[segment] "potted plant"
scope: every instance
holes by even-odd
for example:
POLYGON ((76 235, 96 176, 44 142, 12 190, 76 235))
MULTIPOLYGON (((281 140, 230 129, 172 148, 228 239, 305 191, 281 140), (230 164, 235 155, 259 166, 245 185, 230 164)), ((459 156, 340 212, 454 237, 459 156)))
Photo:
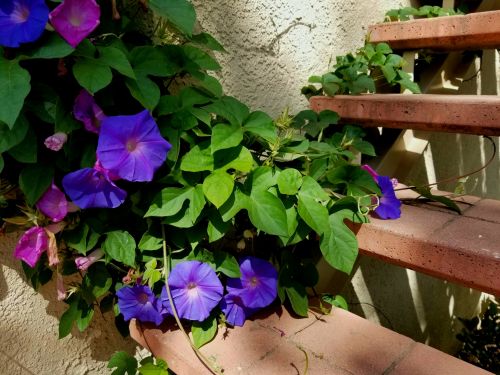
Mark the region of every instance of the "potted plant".
MULTIPOLYGON (((219 81, 206 72, 220 68, 212 53, 224 48, 207 33, 194 33, 195 10, 187 0, 138 2, 133 8, 123 8, 114 1, 66 0, 59 4, 43 0, 11 0, 0 11, 0 20, 6 25, 0 32, 0 183, 1 216, 5 230, 24 230, 14 251, 34 286, 56 277, 58 295, 68 308, 61 318, 59 337, 67 336, 75 323, 79 330, 87 329, 97 309, 115 309, 117 327, 126 332, 130 319, 160 325, 169 315, 195 334, 194 348, 212 339, 221 320, 232 326, 242 326, 247 318, 277 300, 290 306, 297 316, 308 315, 308 289, 318 282, 314 259, 320 252, 331 266, 349 274, 358 253, 356 237, 344 222, 366 223, 372 210, 383 218, 398 218, 400 202, 395 198, 392 180, 353 163, 356 153, 374 153, 370 144, 363 140, 363 132, 354 126, 337 127, 337 113, 304 111, 292 117, 285 111, 276 121, 261 111, 252 111, 234 97, 225 96, 219 81), (148 18, 154 27, 138 27, 138 19, 148 18), (67 277, 76 275, 80 281, 68 288, 67 277), (212 326, 209 337, 194 333, 212 326)), ((166 366, 148 361, 147 366, 166 366)))

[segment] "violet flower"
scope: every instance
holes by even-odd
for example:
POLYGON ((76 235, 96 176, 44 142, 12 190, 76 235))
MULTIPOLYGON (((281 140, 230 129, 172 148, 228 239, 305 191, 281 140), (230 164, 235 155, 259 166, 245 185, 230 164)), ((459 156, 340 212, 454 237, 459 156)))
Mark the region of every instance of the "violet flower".
POLYGON ((401 201, 396 197, 394 189, 395 187, 395 182, 397 185, 397 180, 389 178, 388 176, 381 176, 376 173, 371 167, 367 165, 363 165, 361 168, 371 174, 374 179, 377 183, 380 189, 382 194, 379 200, 379 204, 375 211, 378 217, 382 219, 396 219, 400 218, 401 214, 401 201))
POLYGON ((74 104, 73 109, 73 113, 75 118, 83 123, 86 130, 97 134, 99 133, 101 121, 106 117, 102 110, 96 103, 93 96, 89 93, 86 90, 82 89, 76 98, 74 104))
POLYGON ((219 305, 224 314, 226 318, 226 322, 234 326, 243 326, 245 320, 253 314, 258 309, 247 308, 239 295, 232 294, 228 294, 224 296, 219 305))
POLYGON ((64 0, 61 4, 54 9, 49 15, 50 22, 56 31, 74 48, 99 25, 100 12, 100 8, 94 0, 64 0))
MULTIPOLYGON (((221 283, 214 270, 208 264, 197 261, 186 261, 178 264, 173 268, 168 278, 168 283, 170 287, 173 301, 179 317, 186 319, 198 321, 203 321, 207 318, 214 307, 218 305, 223 295, 223 288, 221 283)), ((166 288, 164 287, 161 294, 161 300, 169 312, 171 312, 170 304, 166 288)))
POLYGON ((78 257, 75 259, 75 263, 78 270, 82 271, 86 271, 89 267, 104 256, 104 252, 101 249, 97 249, 93 251, 88 255, 84 257, 78 257))
POLYGON ((18 259, 22 260, 32 268, 34 267, 40 258, 43 252, 47 251, 49 239, 46 232, 44 228, 37 226, 35 226, 26 231, 21 237, 18 242, 14 252, 14 257, 18 259))
POLYGON ((145 110, 135 115, 106 117, 102 122, 97 149, 97 155, 103 167, 116 174, 123 179, 130 181, 152 181, 154 173, 164 162, 171 146, 161 135, 155 121, 148 111, 145 110))
POLYGON ((159 326, 162 322, 164 317, 161 312, 157 308, 159 304, 157 299, 149 287, 145 285, 137 285, 133 286, 125 286, 116 292, 118 299, 118 304, 120 311, 123 315, 125 320, 128 321, 133 318, 134 318, 142 322, 152 322, 159 326))
POLYGON ((67 140, 67 134, 60 132, 58 132, 50 136, 45 139, 44 144, 47 148, 53 151, 60 151, 66 142, 67 140))
MULTIPOLYGON (((84 168, 68 174, 63 178, 62 183, 64 189, 66 193, 77 206, 83 209, 90 208, 113 208, 117 207, 123 203, 127 195, 127 193, 112 182, 111 177, 105 169, 94 166, 94 168, 84 168)), ((100 164, 97 161, 96 165, 100 164)))
POLYGON ((36 206, 43 214, 49 218, 54 222, 58 222, 64 219, 67 214, 68 210, 68 203, 64 194, 53 182, 37 202, 36 206))
POLYGON ((260 308, 265 307, 273 302, 277 295, 277 285, 278 273, 272 264, 262 259, 248 256, 243 258, 240 263, 241 278, 228 278, 227 285, 227 289, 229 293, 240 297, 243 304, 246 308, 260 308))
POLYGON ((36 41, 42 34, 48 21, 49 9, 44 0, 1 0, 0 5, 0 46, 11 47, 18 47, 23 43, 36 41))

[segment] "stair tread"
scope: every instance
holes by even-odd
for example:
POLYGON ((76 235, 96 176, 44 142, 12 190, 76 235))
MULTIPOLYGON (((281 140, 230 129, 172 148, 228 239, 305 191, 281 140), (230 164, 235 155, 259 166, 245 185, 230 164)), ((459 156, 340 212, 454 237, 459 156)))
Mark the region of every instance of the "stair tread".
POLYGON ((388 22, 370 26, 368 35, 371 43, 387 42, 395 49, 413 50, 418 49, 452 50, 483 49, 500 47, 500 10, 474 13, 466 15, 451 16, 395 22, 388 22))

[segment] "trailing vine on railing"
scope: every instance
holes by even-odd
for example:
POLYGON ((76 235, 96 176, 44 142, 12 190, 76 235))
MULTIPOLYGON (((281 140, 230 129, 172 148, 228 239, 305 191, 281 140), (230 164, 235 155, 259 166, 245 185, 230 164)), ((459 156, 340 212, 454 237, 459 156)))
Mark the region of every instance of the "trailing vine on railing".
POLYGON ((418 8, 410 7, 406 7, 398 9, 392 9, 385 13, 385 22, 404 21, 412 19, 421 18, 432 18, 446 16, 461 15, 465 14, 460 10, 456 10, 448 8, 444 8, 437 6, 424 5, 418 8))

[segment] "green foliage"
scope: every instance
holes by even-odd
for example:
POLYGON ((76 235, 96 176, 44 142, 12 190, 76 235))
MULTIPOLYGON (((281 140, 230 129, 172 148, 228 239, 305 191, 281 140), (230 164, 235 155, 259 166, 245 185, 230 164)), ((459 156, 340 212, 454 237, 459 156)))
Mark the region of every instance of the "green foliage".
POLYGON ((113 369, 112 375, 126 375, 124 374, 132 375, 136 375, 136 373, 138 366, 137 360, 134 357, 123 351, 121 351, 113 354, 108 363, 108 368, 113 369))
POLYGON ((193 342, 196 347, 199 348, 213 340, 217 333, 217 321, 216 317, 212 315, 202 322, 193 322, 191 329, 192 332, 193 342))
POLYGON ((430 18, 446 16, 461 15, 465 14, 461 11, 448 8, 444 8, 437 6, 424 5, 418 8, 410 7, 406 7, 399 9, 392 9, 386 12, 385 19, 386 22, 397 21, 404 21, 416 18, 430 18))
POLYGON ((315 84, 320 84, 322 88, 318 89, 314 86, 310 86, 303 88, 302 93, 308 96, 325 94, 331 96, 345 94, 350 94, 354 95, 364 93, 372 93, 377 91, 377 86, 381 86, 385 85, 394 86, 398 85, 403 89, 407 89, 414 93, 420 93, 419 86, 411 80, 411 76, 403 70, 404 61, 401 56, 394 54, 388 44, 384 43, 375 44, 367 43, 354 54, 350 53, 343 56, 337 56, 336 61, 332 71, 321 76, 313 76, 309 78, 309 82, 315 84))

